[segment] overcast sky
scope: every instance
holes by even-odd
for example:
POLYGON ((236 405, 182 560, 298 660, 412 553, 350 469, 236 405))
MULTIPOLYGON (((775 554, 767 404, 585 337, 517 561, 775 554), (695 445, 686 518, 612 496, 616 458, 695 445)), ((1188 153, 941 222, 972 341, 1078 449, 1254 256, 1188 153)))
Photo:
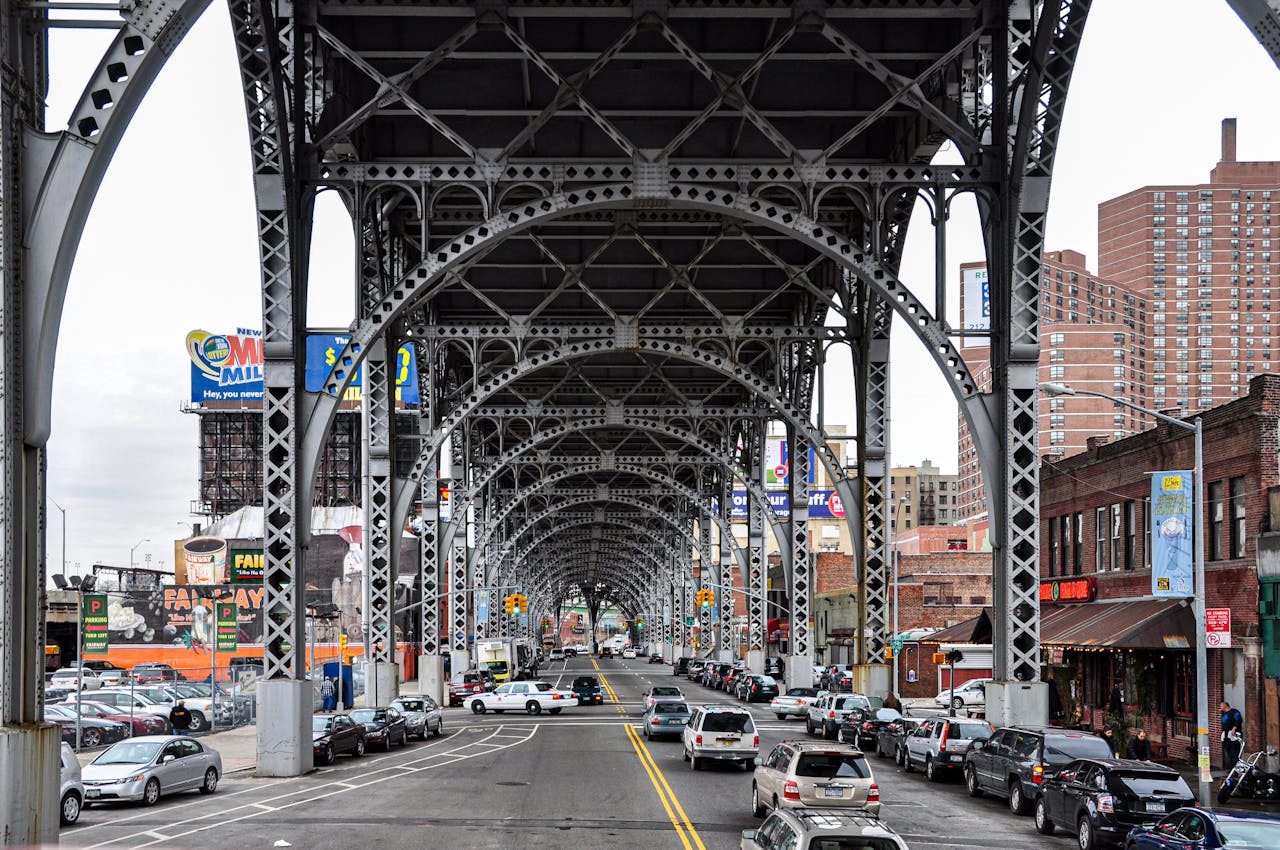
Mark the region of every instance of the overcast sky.
MULTIPOLYGON (((66 509, 67 565, 128 565, 132 546, 136 562, 172 568, 173 542, 190 528, 190 505, 197 496, 197 420, 181 411, 189 393, 189 361, 184 352, 185 334, 196 327, 220 333, 261 325, 254 208, 242 97, 226 7, 216 2, 181 44, 141 106, 104 181, 77 256, 58 347, 48 471, 48 494, 66 509)), ((1205 181, 1219 154, 1219 122, 1230 115, 1239 118, 1239 160, 1280 159, 1280 72, 1223 0, 1095 0, 1073 81, 1053 184, 1047 249, 1078 248, 1096 270, 1097 203, 1145 184, 1205 181)), ((893 341, 892 458, 897 465, 929 459, 949 472, 956 469, 956 422, 951 394, 918 342, 898 324, 893 341)), ((309 326, 347 326, 353 317, 351 237, 345 214, 330 193, 318 204, 309 326)), ((51 86, 48 127, 62 128, 109 39, 105 33, 51 32, 51 86)), ((932 233, 919 222, 912 230, 902 275, 920 293, 932 292, 932 233)), ((962 209, 953 221, 948 255, 953 296, 960 262, 983 259, 974 216, 962 209)), ((59 572, 61 515, 49 506, 49 571, 59 572)), ((841 391, 827 404, 829 423, 851 421, 853 393, 841 391)), ((827 387, 848 383, 847 355, 835 350, 827 387)))

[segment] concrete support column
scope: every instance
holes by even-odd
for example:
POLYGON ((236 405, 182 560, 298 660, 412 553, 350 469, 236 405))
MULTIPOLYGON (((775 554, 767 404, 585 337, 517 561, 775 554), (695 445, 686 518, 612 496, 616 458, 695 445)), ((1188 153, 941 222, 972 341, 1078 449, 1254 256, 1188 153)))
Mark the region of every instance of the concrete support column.
POLYGON ((450 651, 450 666, 451 670, 454 674, 470 669, 471 659, 471 653, 465 648, 461 649, 454 649, 450 651))
POLYGON ((53 846, 58 843, 60 784, 60 754, 61 740, 59 727, 51 724, 0 725, 0 780, 9 791, 0 795, 0 826, 5 844, 21 847, 53 846))
POLYGON ((313 749, 310 743, 312 734, 311 723, 314 701, 314 687, 310 681, 294 679, 263 679, 257 684, 257 716, 258 740, 256 774, 262 777, 287 777, 298 776, 313 770, 313 749), (296 746, 299 741, 305 742, 307 746, 296 746))
POLYGON ((366 674, 366 706, 387 706, 399 696, 400 666, 393 662, 375 662, 370 664, 366 674))
POLYGON ((440 654, 424 655, 419 658, 418 667, 418 690, 421 695, 429 697, 442 706, 448 706, 447 684, 444 672, 444 659, 440 654))

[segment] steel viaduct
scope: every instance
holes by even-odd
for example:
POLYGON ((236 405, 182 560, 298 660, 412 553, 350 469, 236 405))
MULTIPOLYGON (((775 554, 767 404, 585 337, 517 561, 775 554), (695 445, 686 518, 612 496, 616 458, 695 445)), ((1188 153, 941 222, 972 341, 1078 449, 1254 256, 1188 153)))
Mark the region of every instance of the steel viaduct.
MULTIPOLYGON (((1057 139, 1090 0, 432 0, 227 0, 122 0, 118 3, 0 0, 2 47, 0 301, 0 499, 0 787, 26 789, 0 798, 5 844, 56 842, 59 730, 42 722, 45 553, 44 475, 55 349, 70 268, 97 189, 134 112, 185 33, 201 14, 231 13, 250 139, 260 255, 264 359, 265 681, 260 685, 259 774, 293 776, 312 769, 303 605, 315 463, 346 386, 364 368, 366 557, 371 585, 371 688, 384 700, 398 687, 390 650, 398 535, 411 511, 422 511, 420 593, 448 604, 420 606, 421 686, 439 692, 445 652, 465 664, 469 638, 517 629, 508 618, 477 619, 475 588, 517 587, 530 598, 532 623, 572 593, 644 618, 670 652, 690 652, 694 592, 740 584, 749 602, 748 649, 757 662, 764 648, 764 564, 770 536, 785 568, 792 674, 808 675, 813 568, 807 524, 809 448, 845 501, 861 590, 860 682, 886 688, 890 327, 903 322, 930 353, 970 426, 988 485, 995 592, 995 677, 988 710, 1005 722, 1046 716, 1039 667, 1036 377, 1042 241, 1057 139), (354 228, 358 318, 323 392, 306 391, 302 367, 313 201, 325 189, 340 193, 354 228), (993 390, 980 393, 945 316, 946 232, 952 201, 964 195, 977 201, 991 278, 993 390), (93 9, 118 12, 118 27, 66 128, 45 127, 50 15, 93 9), (816 415, 818 368, 831 356, 851 358, 856 398, 856 475, 839 465, 816 415), (416 347, 421 398, 417 432, 402 440, 391 429, 395 350, 416 347), (791 462, 789 516, 775 517, 762 489, 765 435, 785 432, 791 462), (934 282, 904 281, 897 272, 912 218, 938 238, 934 282), (746 546, 734 539, 728 505, 734 488, 748 492, 746 546), (931 165, 944 144, 959 152, 960 165, 931 165), (441 518, 440 477, 451 486, 449 519, 441 518)), ((1278 0, 1228 1, 1280 63, 1278 0)), ((701 611, 702 650, 727 651, 728 620, 701 611)))

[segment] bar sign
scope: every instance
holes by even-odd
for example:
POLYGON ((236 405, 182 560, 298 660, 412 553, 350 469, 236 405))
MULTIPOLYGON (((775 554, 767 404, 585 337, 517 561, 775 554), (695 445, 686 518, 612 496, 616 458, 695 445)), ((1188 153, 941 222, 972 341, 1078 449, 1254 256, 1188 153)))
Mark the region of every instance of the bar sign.
POLYGON ((238 644, 238 612, 235 602, 215 602, 216 628, 216 650, 221 651, 236 651, 238 644))
POLYGON ((82 599, 82 637, 84 654, 107 654, 109 642, 108 598, 106 594, 83 594, 82 599))

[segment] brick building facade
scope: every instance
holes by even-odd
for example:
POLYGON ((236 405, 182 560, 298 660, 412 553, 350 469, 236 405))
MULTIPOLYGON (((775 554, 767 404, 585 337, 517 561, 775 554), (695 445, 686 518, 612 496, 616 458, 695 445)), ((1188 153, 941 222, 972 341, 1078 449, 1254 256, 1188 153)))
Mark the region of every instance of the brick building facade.
MULTIPOLYGON (((1172 758, 1186 758, 1193 743, 1195 694, 1194 629, 1188 610, 1176 600, 1152 600, 1149 546, 1151 472, 1193 468, 1193 439, 1190 431, 1164 425, 1114 443, 1095 442, 1085 453, 1043 464, 1041 471, 1042 647, 1066 713, 1061 722, 1098 728, 1114 721, 1106 709, 1118 687, 1125 707, 1125 725, 1144 724, 1157 749, 1172 758), (1088 602, 1056 605, 1057 592, 1046 593, 1047 582, 1064 578, 1088 602)), ((1263 715, 1256 537, 1268 527, 1267 492, 1280 483, 1277 460, 1280 449, 1280 375, 1261 375, 1249 382, 1247 396, 1200 413, 1203 420, 1206 497, 1196 516, 1205 535, 1207 607, 1232 610, 1232 647, 1209 651, 1208 680, 1213 764, 1221 764, 1217 703, 1225 696, 1245 716, 1246 742, 1262 742, 1263 715)))

